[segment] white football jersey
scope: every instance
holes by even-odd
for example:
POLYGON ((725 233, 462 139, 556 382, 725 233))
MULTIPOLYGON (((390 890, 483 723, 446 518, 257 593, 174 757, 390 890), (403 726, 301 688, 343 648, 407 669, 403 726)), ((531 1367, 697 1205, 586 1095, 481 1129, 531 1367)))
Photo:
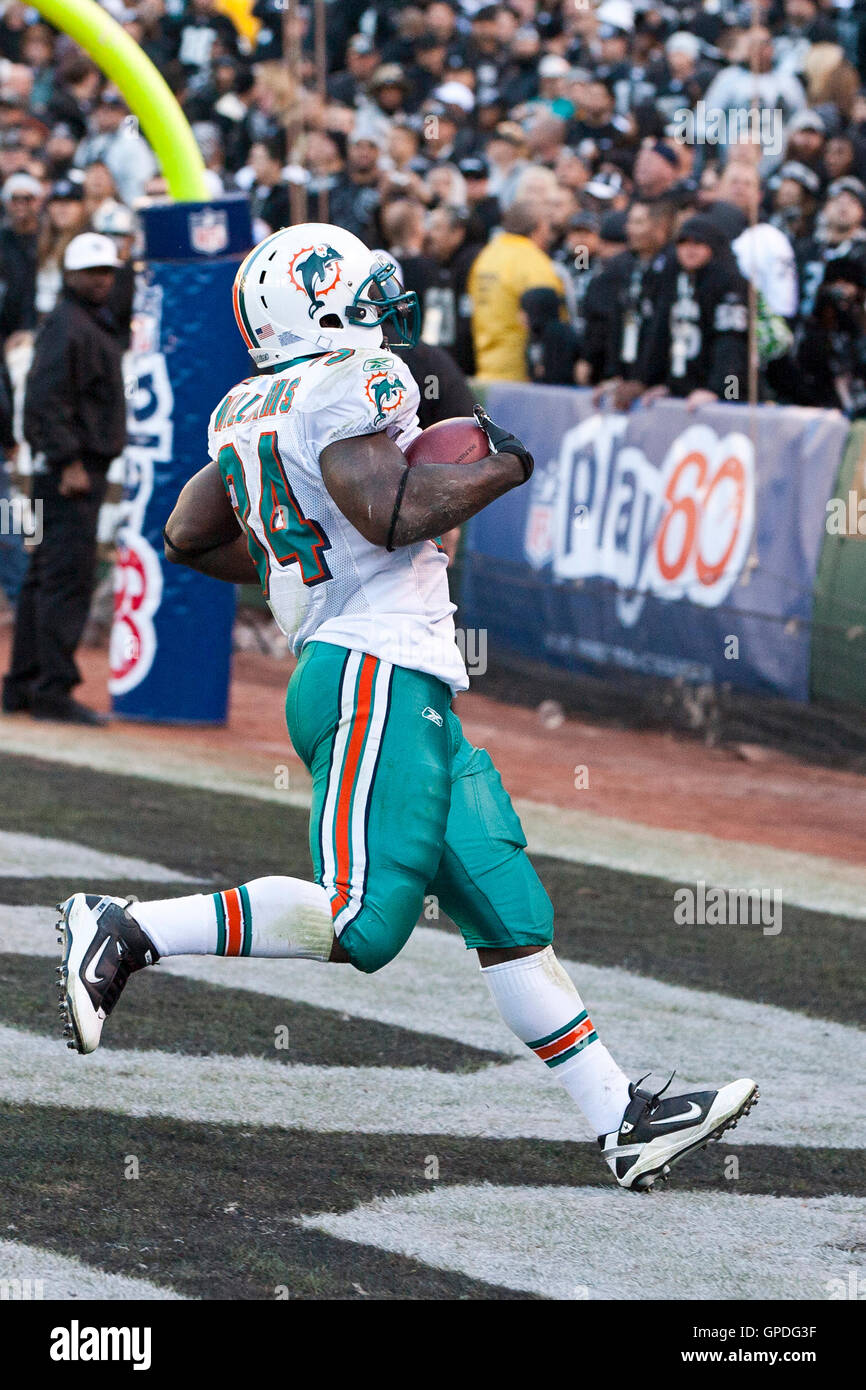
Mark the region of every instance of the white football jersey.
POLYGON ((211 416, 208 433, 209 457, 218 463, 231 503, 246 533, 251 554, 272 613, 297 655, 310 638, 369 653, 396 665, 433 674, 457 691, 469 687, 465 666, 456 644, 444 551, 431 539, 390 552, 367 541, 339 510, 323 483, 318 456, 329 443, 383 430, 403 449, 420 433, 417 416, 418 389, 406 364, 383 348, 368 353, 346 348, 309 358, 298 358, 275 374, 247 378, 230 391, 211 416))

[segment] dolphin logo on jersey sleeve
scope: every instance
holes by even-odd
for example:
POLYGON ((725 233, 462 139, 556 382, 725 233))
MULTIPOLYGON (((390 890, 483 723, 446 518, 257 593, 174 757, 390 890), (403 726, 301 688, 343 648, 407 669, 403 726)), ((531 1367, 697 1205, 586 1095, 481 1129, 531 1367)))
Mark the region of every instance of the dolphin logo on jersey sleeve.
POLYGON ((377 407, 373 423, 378 424, 386 419, 386 414, 398 408, 405 399, 406 386, 395 373, 390 371, 375 373, 369 377, 365 389, 366 397, 377 407))

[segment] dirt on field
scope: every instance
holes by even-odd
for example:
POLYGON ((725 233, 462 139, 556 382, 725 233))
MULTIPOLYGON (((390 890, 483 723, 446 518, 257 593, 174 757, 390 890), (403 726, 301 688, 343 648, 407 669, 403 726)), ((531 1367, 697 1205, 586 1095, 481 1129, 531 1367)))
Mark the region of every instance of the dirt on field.
MULTIPOLYGON (((624 729, 568 718, 551 728, 538 711, 485 698, 483 676, 455 705, 470 740, 489 749, 512 796, 659 828, 706 833, 716 837, 862 863, 866 800, 866 779, 856 773, 812 766, 763 747, 713 748, 674 733, 624 729)), ((118 742, 117 771, 123 771, 123 751, 134 746, 146 755, 185 758, 273 781, 279 767, 287 768, 292 786, 303 786, 307 775, 288 742, 284 719, 284 693, 293 660, 249 651, 235 653, 229 722, 225 728, 161 726, 123 721, 98 733, 101 739, 118 742)), ((85 681, 76 694, 98 710, 109 711, 106 652, 85 648, 78 657, 85 681)), ((10 629, 0 631, 0 669, 7 666, 10 629)), ((0 720, 0 728, 29 723, 25 716, 0 720)))

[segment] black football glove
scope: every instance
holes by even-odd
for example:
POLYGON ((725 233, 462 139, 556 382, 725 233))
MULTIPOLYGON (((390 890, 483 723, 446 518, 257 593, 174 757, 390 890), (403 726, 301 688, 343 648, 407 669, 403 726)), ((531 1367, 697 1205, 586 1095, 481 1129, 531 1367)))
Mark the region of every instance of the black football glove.
POLYGON ((495 424, 480 404, 475 404, 474 413, 477 423, 486 435, 490 445, 492 454, 507 452, 516 456, 522 465, 524 473, 524 481, 528 480, 534 469, 534 458, 524 444, 506 429, 495 424))

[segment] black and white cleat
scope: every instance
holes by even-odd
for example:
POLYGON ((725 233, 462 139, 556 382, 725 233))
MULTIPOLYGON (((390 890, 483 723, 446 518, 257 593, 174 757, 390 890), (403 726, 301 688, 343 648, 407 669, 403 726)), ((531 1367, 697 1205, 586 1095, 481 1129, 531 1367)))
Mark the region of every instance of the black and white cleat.
POLYGON ((630 1100, 618 1130, 598 1137, 598 1143, 619 1185, 627 1189, 646 1191, 658 1180, 666 1181, 671 1165, 693 1150, 699 1149, 737 1125, 738 1120, 749 1112, 759 1098, 758 1086, 750 1078, 742 1078, 713 1091, 703 1091, 662 1098, 667 1086, 657 1093, 639 1089, 639 1082, 629 1086, 630 1100))
POLYGON ((58 969, 59 1008, 64 1024, 63 1034, 69 1048, 84 1054, 93 1052, 99 1044, 104 1023, 114 1007, 131 973, 159 961, 158 952, 139 924, 126 910, 131 901, 95 894, 77 893, 58 906, 58 940, 62 948, 62 960, 58 969))

